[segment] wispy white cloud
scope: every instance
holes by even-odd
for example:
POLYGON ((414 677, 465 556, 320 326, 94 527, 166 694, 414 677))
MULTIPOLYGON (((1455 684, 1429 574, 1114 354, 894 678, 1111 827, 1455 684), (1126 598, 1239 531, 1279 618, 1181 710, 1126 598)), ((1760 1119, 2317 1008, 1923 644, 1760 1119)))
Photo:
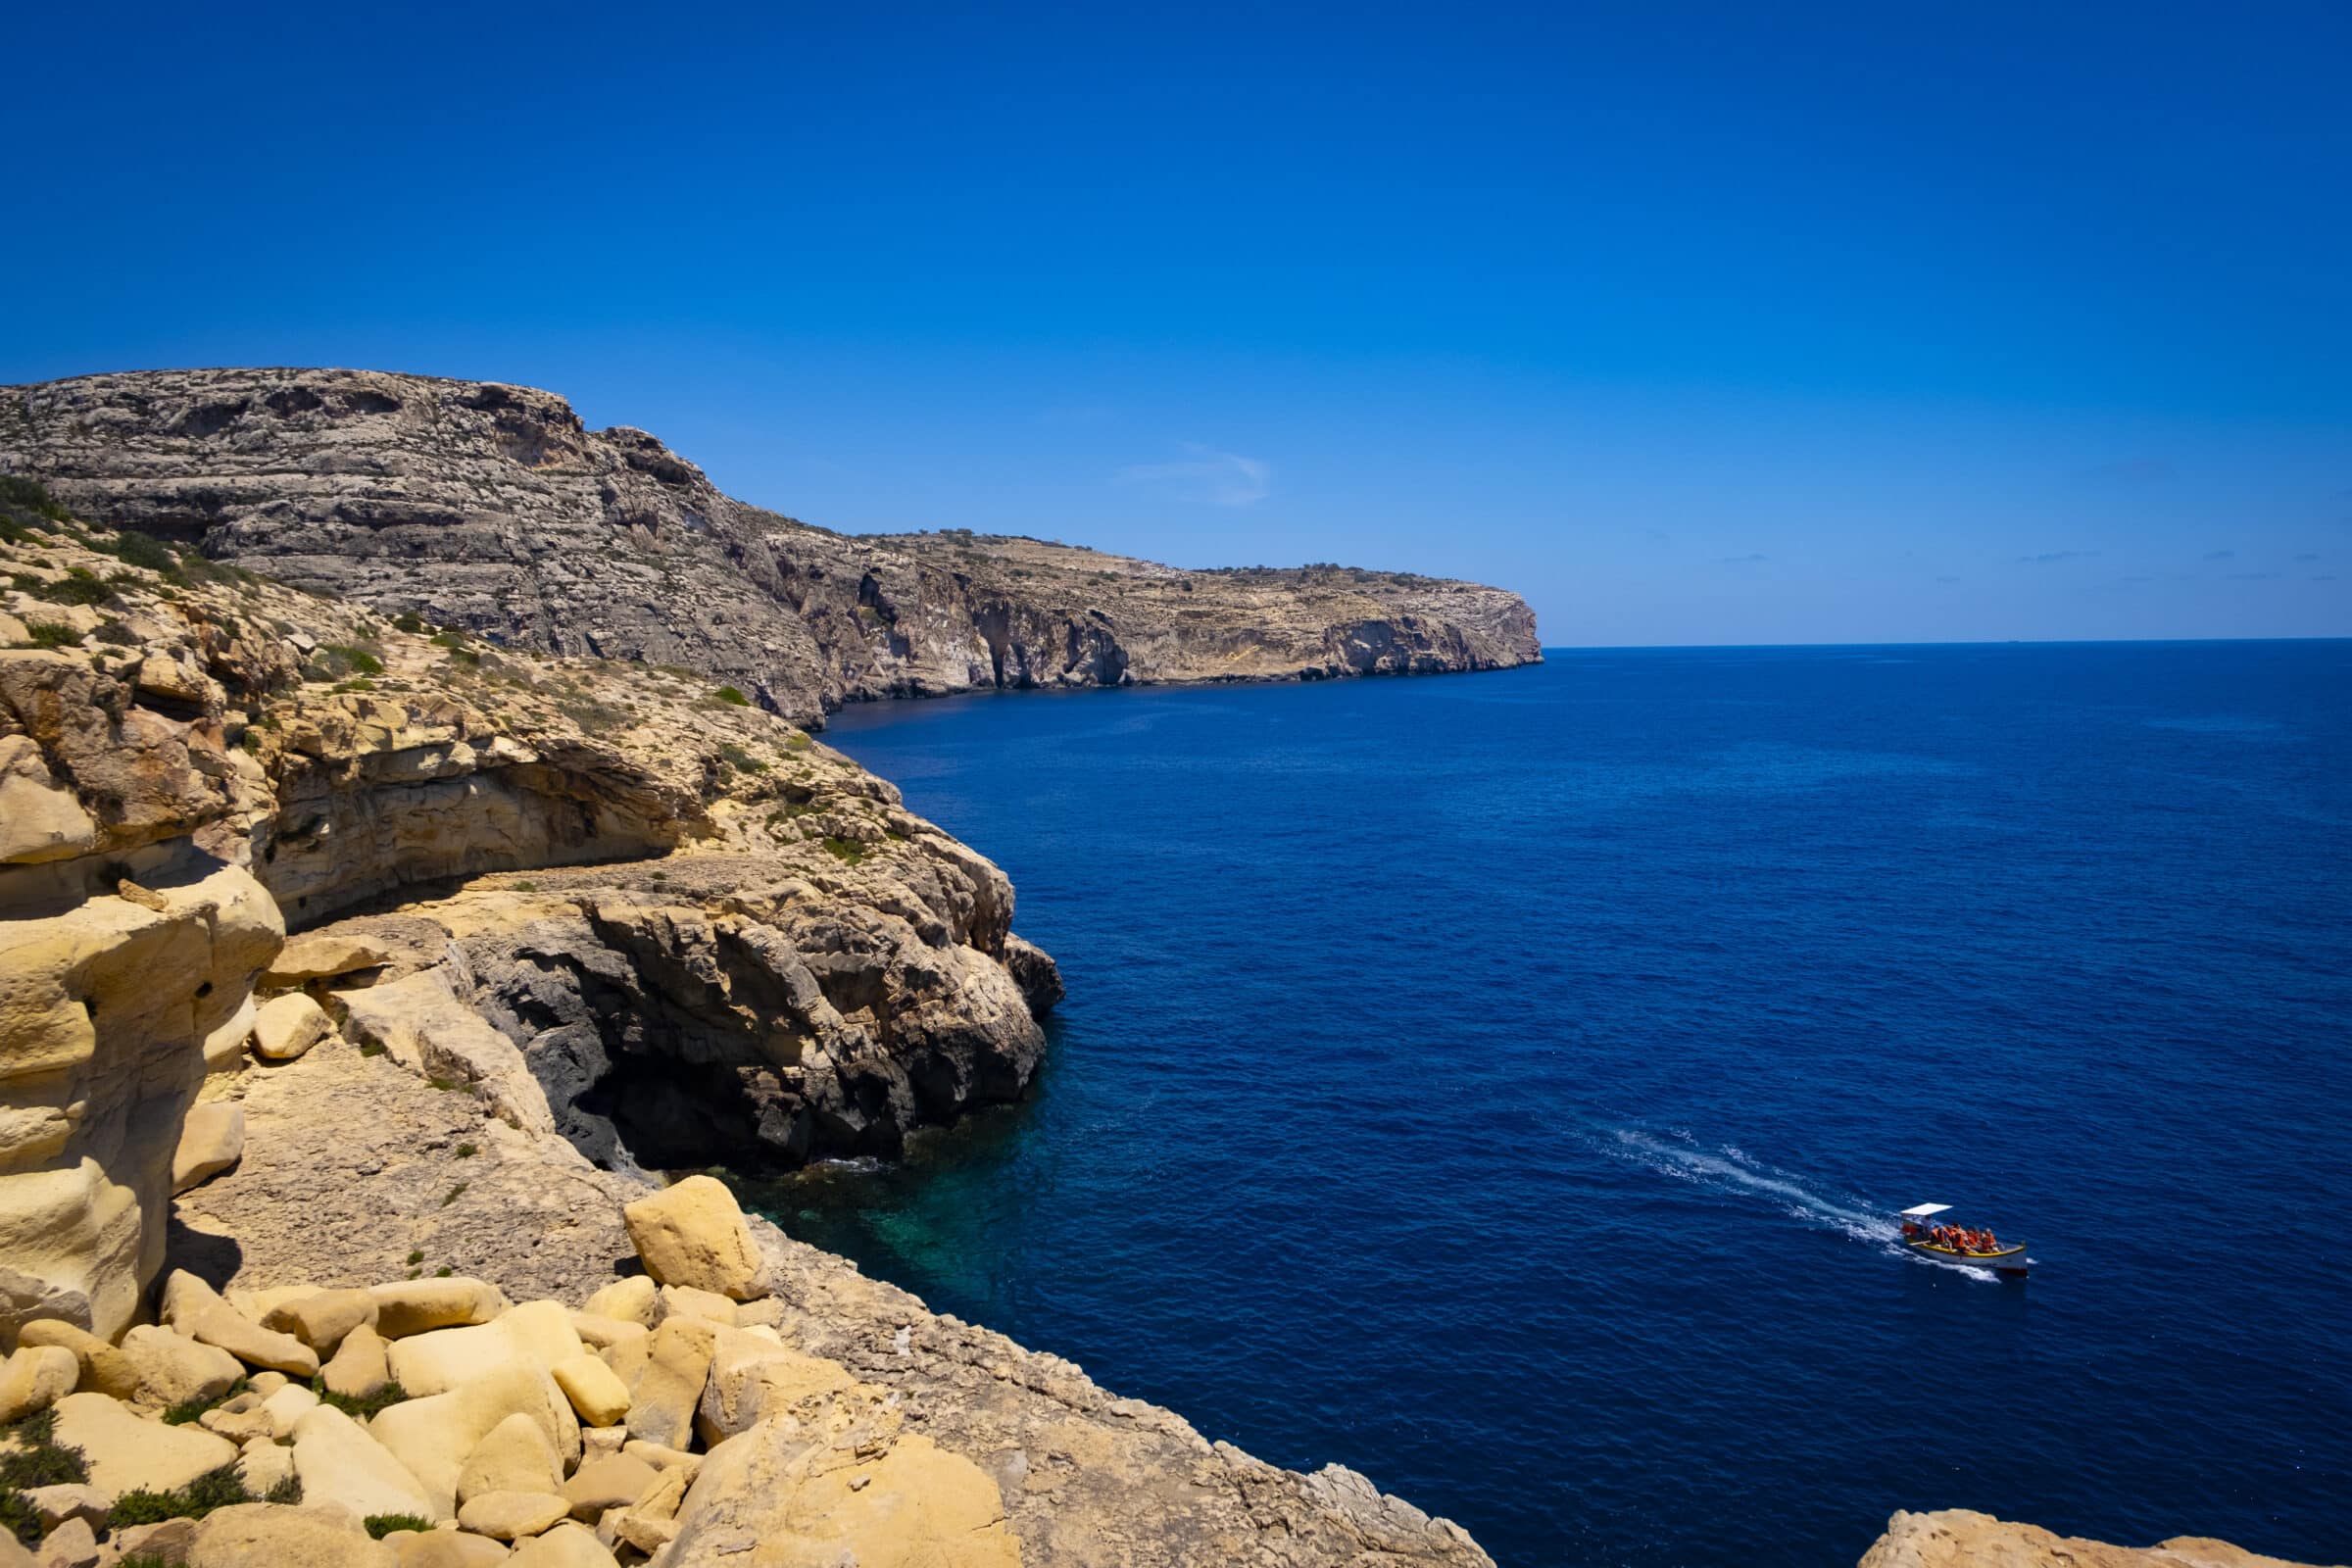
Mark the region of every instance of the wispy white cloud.
POLYGON ((1266 498, 1271 488, 1271 466, 1263 461, 1217 450, 1199 443, 1184 443, 1181 448, 1187 455, 1182 461, 1125 466, 1114 476, 1115 482, 1172 485, 1181 499, 1228 507, 1245 506, 1266 498))

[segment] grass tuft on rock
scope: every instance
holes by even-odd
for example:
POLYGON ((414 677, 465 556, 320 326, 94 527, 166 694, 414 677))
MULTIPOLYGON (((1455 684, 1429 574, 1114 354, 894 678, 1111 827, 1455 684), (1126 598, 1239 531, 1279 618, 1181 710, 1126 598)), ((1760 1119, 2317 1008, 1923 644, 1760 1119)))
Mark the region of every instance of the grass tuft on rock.
POLYGON ((388 1534, 405 1531, 429 1532, 434 1529, 434 1522, 415 1514, 382 1514, 368 1516, 364 1521, 364 1527, 370 1538, 380 1541, 388 1534))
POLYGON ((368 1418, 394 1404, 403 1402, 410 1397, 397 1381, 390 1381, 374 1393, 367 1396, 351 1396, 331 1392, 325 1387, 322 1373, 313 1377, 310 1387, 321 1401, 356 1419, 368 1418))
POLYGON ((120 1495, 109 1514, 107 1524, 110 1531, 177 1518, 201 1519, 220 1508, 250 1502, 296 1503, 301 1499, 300 1480, 289 1476, 261 1494, 254 1494, 247 1486, 234 1460, 196 1477, 183 1487, 163 1493, 139 1488, 120 1495))
POLYGON ((240 1377, 226 1392, 213 1398, 183 1401, 167 1408, 161 1417, 166 1425, 183 1425, 197 1422, 205 1412, 215 1408, 248 1390, 251 1379, 240 1377))
POLYGON ((827 852, 846 864, 854 866, 860 862, 866 854, 865 846, 856 840, 829 836, 822 841, 822 846, 827 852))
POLYGON ((723 685, 712 694, 716 701, 731 706, 749 708, 752 702, 743 691, 733 685, 723 685))

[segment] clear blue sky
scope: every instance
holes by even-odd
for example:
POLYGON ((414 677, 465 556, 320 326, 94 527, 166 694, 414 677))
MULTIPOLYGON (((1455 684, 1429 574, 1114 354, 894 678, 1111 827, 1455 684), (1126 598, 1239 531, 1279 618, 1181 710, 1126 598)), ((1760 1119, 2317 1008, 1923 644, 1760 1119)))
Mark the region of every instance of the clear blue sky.
POLYGON ((844 530, 961 526, 1038 534, 1197 565, 1331 560, 1480 577, 1526 593, 1549 642, 1575 644, 2352 634, 2352 7, 2313 4, 1970 5, 1879 0, 1873 4, 1259 8, 782 6, 19 7, 10 24, 11 236, 0 252, 0 382, 113 368, 245 363, 355 365, 533 383, 568 394, 589 421, 652 428, 740 496, 844 530))

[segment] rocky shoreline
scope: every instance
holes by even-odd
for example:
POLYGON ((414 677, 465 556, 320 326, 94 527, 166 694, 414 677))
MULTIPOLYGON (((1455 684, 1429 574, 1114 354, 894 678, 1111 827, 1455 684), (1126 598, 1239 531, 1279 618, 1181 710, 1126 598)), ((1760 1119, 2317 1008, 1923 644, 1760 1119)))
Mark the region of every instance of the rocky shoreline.
MULTIPOLYGON (((1191 1427, 743 1216, 716 1182, 662 1183, 660 1170, 894 1152, 911 1130, 1024 1092, 1061 985, 1052 958, 1015 936, 1010 883, 800 723, 843 700, 981 686, 1479 669, 1534 658, 1533 617, 1494 590, 1326 568, 1284 574, 1181 573, 1023 541, 848 541, 739 509, 641 432, 587 434, 546 394, 352 372, 233 371, 88 378, 0 397, 0 469, 53 461, 64 496, 0 473, 0 1566, 317 1563, 660 1565, 1488 1564, 1470 1537, 1336 1465, 1307 1476, 1267 1465, 1191 1427), (564 577, 596 528, 666 560, 657 595, 624 571, 564 577), (262 576, 257 560, 338 594, 262 576)), ((2262 1565, 2217 1543, 2098 1550, 1974 1515, 1898 1515, 1869 1568, 1961 1562, 2262 1565)))

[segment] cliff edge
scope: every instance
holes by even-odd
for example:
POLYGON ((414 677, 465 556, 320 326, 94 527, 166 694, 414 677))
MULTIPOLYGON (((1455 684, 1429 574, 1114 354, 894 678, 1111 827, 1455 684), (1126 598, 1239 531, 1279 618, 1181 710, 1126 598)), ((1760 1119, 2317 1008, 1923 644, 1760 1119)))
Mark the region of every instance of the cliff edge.
POLYGON ((85 519, 138 529, 317 592, 464 629, 501 646, 689 667, 741 688, 762 706, 803 722, 851 701, 993 688, 1334 677, 1492 669, 1539 661, 1534 614, 1516 595, 1476 584, 1336 566, 1190 571, 1036 540, 950 532, 847 537, 731 499, 654 436, 629 426, 591 432, 562 397, 523 387, 360 370, 237 368, 103 374, 0 390, 0 472, 32 476, 85 519))

